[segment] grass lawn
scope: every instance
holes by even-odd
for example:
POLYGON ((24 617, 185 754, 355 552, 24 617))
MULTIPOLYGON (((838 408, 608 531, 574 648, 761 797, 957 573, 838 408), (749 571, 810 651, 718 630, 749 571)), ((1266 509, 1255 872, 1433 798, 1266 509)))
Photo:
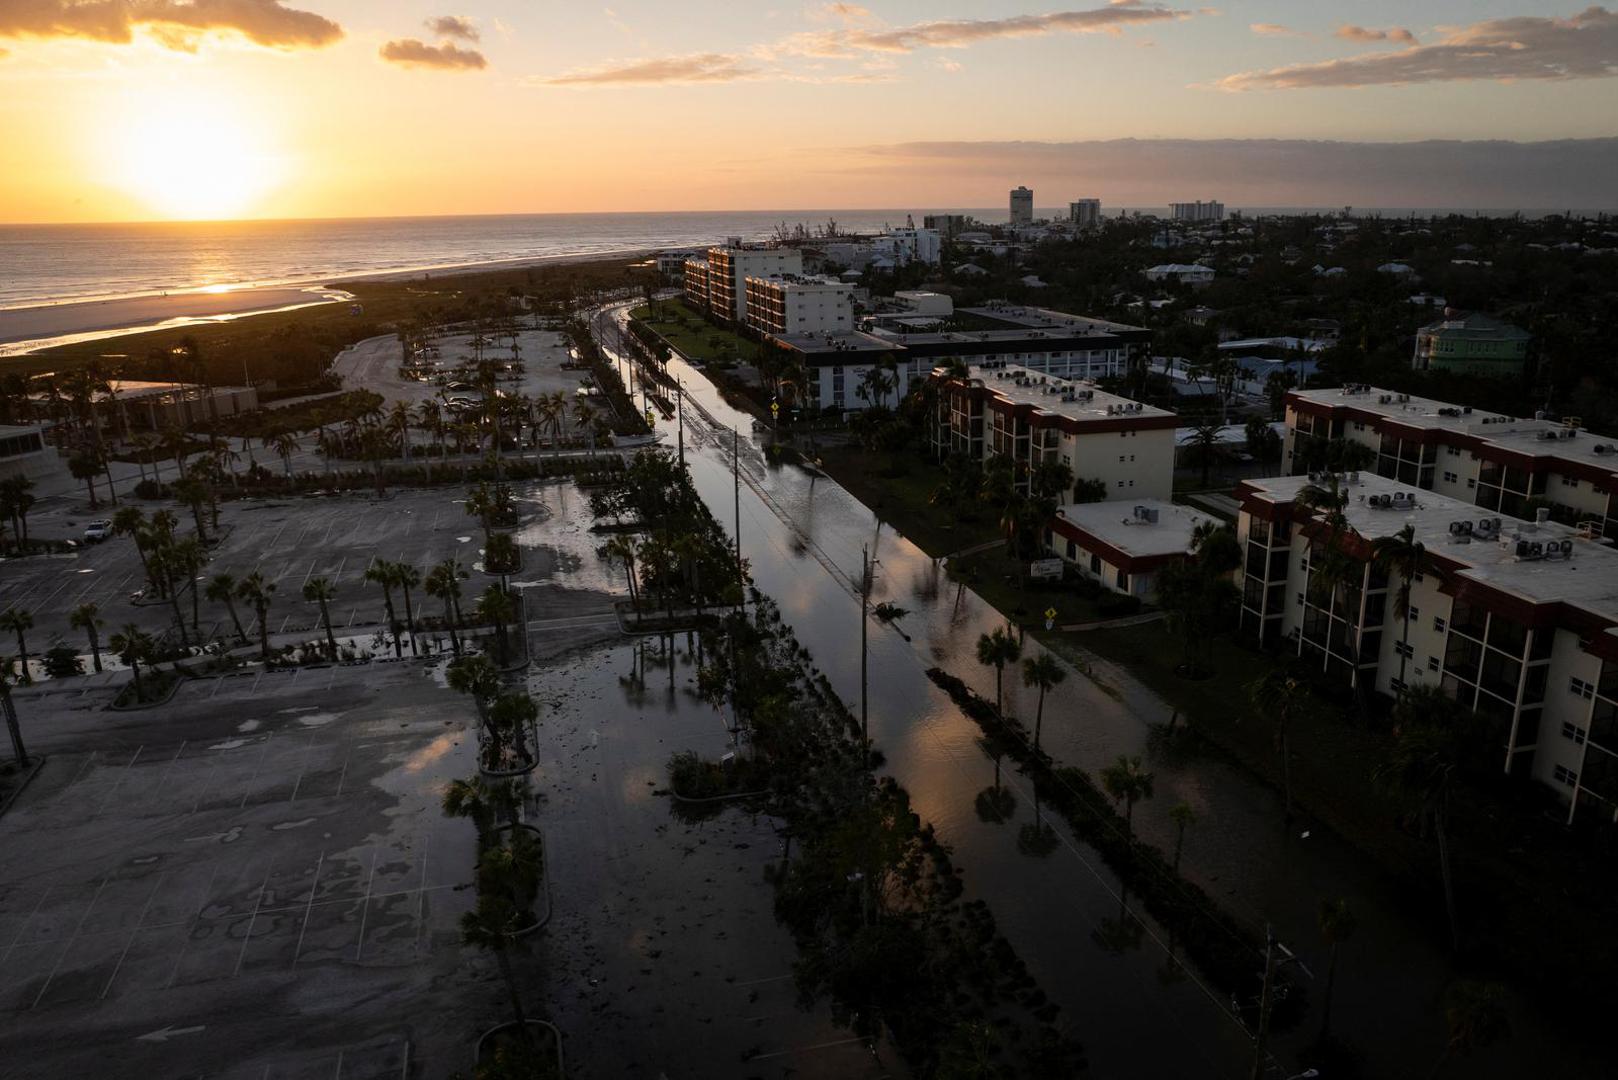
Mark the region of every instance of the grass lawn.
POLYGON ((660 335, 685 356, 706 362, 722 359, 751 362, 759 356, 760 345, 728 330, 718 327, 680 300, 659 300, 656 304, 656 318, 652 318, 652 309, 644 306, 634 309, 630 317, 660 335))
POLYGON ((963 521, 949 511, 929 501, 940 480, 939 471, 922 459, 904 458, 897 462, 901 472, 893 476, 882 475, 888 468, 887 454, 869 452, 855 445, 828 447, 817 451, 823 469, 847 490, 930 556, 939 557, 998 538, 1000 534, 992 512, 986 508, 979 521, 963 521))

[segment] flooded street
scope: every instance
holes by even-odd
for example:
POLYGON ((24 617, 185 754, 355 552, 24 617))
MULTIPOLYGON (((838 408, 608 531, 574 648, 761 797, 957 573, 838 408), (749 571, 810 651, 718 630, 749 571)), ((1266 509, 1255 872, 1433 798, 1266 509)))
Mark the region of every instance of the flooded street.
MULTIPOLYGON (((767 466, 751 416, 730 408, 703 374, 674 359, 668 369, 685 387, 684 441, 694 483, 727 532, 738 514, 731 455, 732 429, 741 431, 739 510, 742 547, 757 587, 772 598, 848 705, 858 711, 860 679, 858 578, 863 544, 879 562, 871 602, 889 601, 910 611, 892 628, 873 620, 869 629, 870 730, 890 772, 909 790, 917 810, 957 852, 969 896, 984 899, 1088 1053, 1095 1076, 1246 1076, 1252 1046, 1225 999, 1169 960, 1169 943, 1150 917, 1135 911, 1145 930, 1136 938, 1114 934, 1126 898, 1104 861, 1047 813, 1061 843, 1044 857, 1019 851, 1018 830, 1035 819, 1033 791, 1013 768, 1004 773, 1018 797, 1014 820, 994 825, 978 818, 973 799, 992 780, 993 764, 977 746, 978 729, 924 674, 937 664, 993 699, 995 674, 975 661, 976 639, 1004 619, 970 590, 956 590, 941 567, 836 484, 793 466, 767 466)), ((1075 671, 1046 698, 1043 744, 1056 759, 1095 772, 1124 753, 1145 755, 1156 776, 1156 797, 1135 808, 1137 833, 1166 851, 1175 847, 1169 808, 1187 801, 1199 817, 1185 844, 1184 872, 1255 933, 1272 921, 1279 938, 1322 978, 1327 957, 1315 921, 1321 899, 1348 898, 1359 920, 1359 933, 1344 951, 1333 1011, 1333 1030, 1362 1054, 1366 1076, 1426 1075, 1443 1042, 1438 1001, 1448 978, 1446 960, 1373 863, 1324 829, 1282 825, 1278 796, 1250 776, 1216 759, 1152 760, 1150 727, 1168 722, 1171 708, 1125 670, 1096 657, 1093 681, 1075 671)), ((1516 1075, 1543 1045, 1544 1034, 1529 1023, 1487 1061, 1472 1060, 1473 1076, 1516 1075)), ((1271 1041, 1283 1069, 1316 1031, 1314 1011, 1297 1029, 1271 1041)), ((1034 703, 1008 671, 1007 712, 1031 716, 1034 703)), ((658 422, 671 450, 678 438, 676 421, 658 422)), ((1041 648, 1029 639, 1025 656, 1041 648)))

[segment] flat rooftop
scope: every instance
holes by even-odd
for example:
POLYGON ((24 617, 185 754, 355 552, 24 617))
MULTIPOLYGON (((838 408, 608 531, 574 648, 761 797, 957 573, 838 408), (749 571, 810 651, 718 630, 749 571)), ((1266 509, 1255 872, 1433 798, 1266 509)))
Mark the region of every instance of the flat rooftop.
POLYGON ((998 366, 972 365, 969 370, 971 379, 981 383, 1001 397, 1016 404, 1028 404, 1046 413, 1081 421, 1109 420, 1124 416, 1138 418, 1173 418, 1175 413, 1101 390, 1091 381, 1062 378, 1037 372, 1016 365, 998 366), (1076 394, 1078 400, 1064 400, 1076 394))
POLYGON ((1339 388, 1292 391, 1287 396, 1319 405, 1352 408, 1384 417, 1399 424, 1426 430, 1441 430, 1479 437, 1506 450, 1522 454, 1579 461, 1618 472, 1618 438, 1575 428, 1572 437, 1565 437, 1568 428, 1558 420, 1520 418, 1418 396, 1403 394, 1375 387, 1339 388), (1564 436, 1554 439, 1544 438, 1547 432, 1564 436), (1596 446, 1615 447, 1610 451, 1597 451, 1596 446))
POLYGON ((1102 334, 1134 333, 1144 332, 1145 328, 1090 316, 1078 315, 1046 308, 997 302, 991 302, 983 306, 961 309, 967 313, 1019 327, 1037 329, 1059 329, 1065 333, 1102 334))
MULTIPOLYGON (((1483 512, 1478 506, 1361 471, 1358 480, 1344 483, 1350 498, 1344 512, 1349 526, 1368 540, 1396 534, 1408 524, 1431 555, 1464 565, 1459 575, 1537 604, 1562 601, 1618 621, 1618 550, 1582 536, 1576 529, 1553 522, 1537 524, 1483 512), (1518 539, 1534 543, 1572 541, 1571 555, 1564 558, 1518 558, 1515 547, 1518 539), (1373 509, 1369 497, 1402 493, 1415 496, 1410 508, 1373 509), (1484 518, 1500 519, 1498 538, 1480 538, 1475 525, 1484 518), (1468 543, 1450 531, 1451 523, 1470 522, 1475 529, 1468 543)), ((1300 490, 1311 483, 1307 475, 1244 481, 1245 487, 1277 505, 1295 501, 1300 490)))
POLYGON ((892 339, 858 331, 846 331, 835 333, 805 333, 772 335, 772 340, 807 356, 823 358, 829 355, 843 353, 865 354, 890 353, 895 352, 895 344, 892 339))
POLYGON ((1193 533, 1202 524, 1221 524, 1210 516, 1181 505, 1158 500, 1120 500, 1064 505, 1056 511, 1057 515, 1088 534, 1132 557, 1176 555, 1190 553, 1193 533), (1137 507, 1156 512, 1157 521, 1144 520, 1136 514, 1137 507))

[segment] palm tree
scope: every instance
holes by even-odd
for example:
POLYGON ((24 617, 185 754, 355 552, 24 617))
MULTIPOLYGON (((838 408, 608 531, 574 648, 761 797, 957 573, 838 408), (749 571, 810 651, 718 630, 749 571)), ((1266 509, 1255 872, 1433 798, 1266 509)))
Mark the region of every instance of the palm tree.
POLYGON ((451 662, 446 671, 447 683, 451 689, 471 696, 481 718, 486 717, 488 703, 498 693, 500 686, 499 671, 486 655, 478 654, 459 658, 451 662))
POLYGON ((26 645, 26 631, 33 628, 34 622, 31 612, 18 608, 11 608, 0 614, 0 630, 8 630, 16 633, 20 662, 20 682, 24 685, 30 685, 32 681, 28 668, 28 651, 26 645))
POLYGON ((1413 525, 1407 523, 1400 531, 1392 535, 1375 538, 1372 543, 1372 563, 1385 572, 1398 576, 1400 584, 1395 594, 1395 614, 1402 619, 1401 646, 1399 650, 1399 676, 1398 695, 1402 696, 1405 689, 1407 654, 1410 650, 1409 641, 1411 610, 1412 579, 1429 569, 1425 546, 1416 539, 1413 525))
POLYGON ((1462 980, 1451 988, 1445 1010, 1446 1046, 1430 1075, 1436 1079, 1453 1056, 1468 1056, 1473 1050, 1484 1049, 1509 1036, 1510 1026, 1504 1007, 1505 987, 1498 983, 1462 980))
POLYGON ((209 503, 209 493, 206 484, 197 473, 197 469, 174 483, 173 488, 175 497, 188 506, 193 515, 197 536, 205 542, 207 537, 201 508, 209 503))
POLYGON ((507 634, 507 624, 515 615, 514 605, 508 593, 497 586, 491 586, 478 598, 477 609, 479 614, 495 624, 497 650, 502 664, 507 662, 509 654, 507 634))
POLYGON ((1028 688, 1037 687, 1039 691, 1034 742, 1034 753, 1039 754, 1044 700, 1047 692, 1064 681, 1066 673, 1062 666, 1046 651, 1036 656, 1022 659, 1022 678, 1024 686, 1028 688))
POLYGON ((462 914, 461 925, 463 944, 486 949, 494 954, 503 980, 507 987, 519 1037, 525 1041, 529 1039, 528 1024, 508 953, 517 932, 525 927, 530 916, 516 905, 511 898, 516 886, 506 879, 511 876, 504 867, 505 860, 490 859, 488 867, 480 859, 478 878, 478 901, 475 910, 462 914))
POLYGON ((457 560, 450 558, 433 567, 424 580, 424 588, 427 593, 443 602, 445 619, 449 629, 454 653, 459 656, 462 650, 457 628, 460 621, 459 602, 461 591, 460 581, 468 575, 461 569, 457 560))
POLYGON ((411 588, 421 584, 421 575, 418 569, 410 564, 401 562, 392 564, 392 575, 394 583, 402 589, 406 615, 406 629, 409 637, 413 657, 419 655, 414 626, 411 588))
POLYGON ((276 589, 276 584, 265 579, 259 572, 254 572, 242 580, 238 587, 238 596, 253 607, 257 618, 261 648, 261 657, 267 661, 270 657, 267 617, 272 595, 276 589))
POLYGON ((1270 713, 1274 723, 1274 744, 1280 758, 1283 786, 1284 820, 1292 820, 1292 791, 1290 781, 1290 752, 1289 739, 1291 722, 1308 703, 1308 690, 1301 681, 1284 667, 1274 667, 1248 687, 1251 703, 1262 713, 1270 713))
POLYGON ((70 625, 75 629, 81 629, 86 632, 92 653, 94 670, 98 673, 104 671, 100 655, 100 647, 99 630, 105 623, 98 618, 98 607, 92 603, 85 603, 74 609, 70 616, 70 625))
POLYGON ((396 658, 402 656, 402 643, 400 639, 392 596, 392 588, 395 580, 391 562, 377 559, 363 572, 363 580, 380 585, 384 591, 385 611, 389 632, 393 635, 396 658))
POLYGON ((1440 687, 1420 686, 1411 688, 1397 703, 1392 716, 1395 736, 1389 759, 1373 775, 1392 793, 1425 821, 1430 820, 1437 840, 1452 949, 1459 950, 1459 928, 1457 920, 1447 832, 1450 798, 1456 773, 1469 750, 1474 732, 1474 715, 1454 702, 1440 687))
POLYGON ((1132 812, 1134 804, 1138 801, 1151 798, 1154 792, 1154 775, 1143 768, 1142 759, 1138 756, 1120 755, 1115 763, 1102 770, 1103 787, 1115 802, 1122 801, 1126 807, 1126 835, 1132 836, 1132 812))
POLYGON ((113 635, 109 644, 122 662, 131 669, 137 700, 144 700, 145 696, 141 673, 142 661, 150 661, 154 653, 155 645, 154 640, 135 623, 127 623, 119 633, 113 635))
POLYGON ((1350 939, 1357 928, 1357 920, 1345 899, 1320 901, 1317 921, 1322 937, 1329 946, 1329 957, 1322 1003, 1321 1021, 1318 1042, 1324 1044, 1328 1038, 1335 979, 1340 949, 1343 943, 1350 939))
POLYGON ((248 639, 235 606, 238 584, 232 575, 225 573, 215 575, 207 584, 205 592, 206 598, 215 603, 221 603, 225 606, 235 628, 237 639, 244 645, 248 639))
POLYGON ((444 793, 441 804, 443 813, 449 817, 470 819, 473 823, 476 831, 478 849, 480 853, 490 846, 495 822, 495 807, 496 797, 492 788, 479 775, 465 780, 459 779, 451 781, 444 793))
POLYGON ((325 577, 316 577, 303 584, 302 592, 304 599, 318 604, 322 623, 327 641, 329 660, 336 662, 338 655, 338 649, 331 622, 329 603, 335 596, 335 587, 325 577))
POLYGON ((1182 801, 1170 809, 1169 816, 1177 831, 1173 867, 1174 873, 1179 874, 1181 857, 1186 829, 1191 825, 1195 824, 1198 818, 1194 809, 1189 803, 1182 801))
POLYGON ((994 667, 996 671, 996 711, 1003 716, 1003 672, 1006 665, 1014 662, 1021 656, 1021 645, 1003 629, 998 628, 992 632, 981 635, 977 644, 977 658, 980 664, 994 667))
POLYGON ((610 538, 603 547, 602 554, 611 562, 617 562, 624 567, 633 611, 638 615, 640 608, 636 574, 636 563, 639 553, 639 546, 634 537, 624 534, 619 534, 610 538))
POLYGON ((3 711, 18 768, 26 769, 30 763, 22 737, 20 725, 11 691, 12 663, 11 658, 0 658, 0 711, 3 711))
POLYGON ((299 448, 299 441, 297 435, 289 431, 284 431, 265 439, 265 445, 273 450, 282 460, 286 477, 289 481, 293 476, 291 463, 292 457, 299 448))
POLYGON ((528 694, 521 692, 501 694, 490 704, 484 729, 487 740, 486 746, 490 769, 501 769, 504 750, 507 745, 513 746, 525 766, 532 763, 532 753, 528 747, 525 733, 538 719, 537 705, 528 694))
MULTIPOLYGON (((176 573, 183 574, 191 593, 192 607, 192 627, 200 636, 199 621, 199 602, 200 592, 197 581, 201 568, 206 564, 207 554, 199 539, 192 537, 170 544, 169 555, 176 573)), ((174 598, 177 604, 177 589, 174 598)))

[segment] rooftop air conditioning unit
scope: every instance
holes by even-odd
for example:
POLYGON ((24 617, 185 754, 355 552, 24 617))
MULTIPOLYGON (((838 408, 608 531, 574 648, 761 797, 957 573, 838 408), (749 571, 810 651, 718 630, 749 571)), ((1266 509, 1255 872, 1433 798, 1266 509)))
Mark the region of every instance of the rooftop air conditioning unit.
POLYGON ((1530 553, 1530 545, 1527 541, 1517 540, 1515 547, 1515 556, 1520 559, 1529 557, 1530 553))
POLYGON ((1573 551, 1574 545, 1572 539, 1565 539, 1560 542, 1560 549, 1565 557, 1570 557, 1573 551))

